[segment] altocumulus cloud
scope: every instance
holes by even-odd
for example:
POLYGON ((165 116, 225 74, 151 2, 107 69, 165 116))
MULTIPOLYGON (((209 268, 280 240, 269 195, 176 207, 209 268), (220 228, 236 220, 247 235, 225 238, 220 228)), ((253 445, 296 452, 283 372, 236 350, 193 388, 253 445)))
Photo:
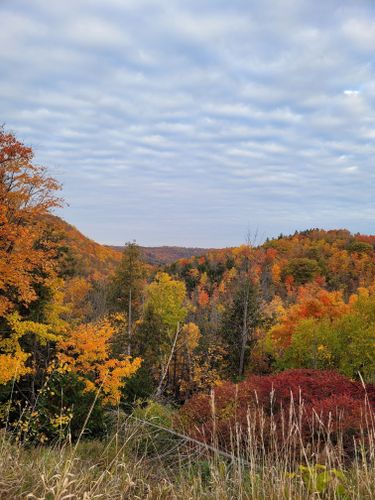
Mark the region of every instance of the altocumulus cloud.
POLYGON ((373 232, 375 179, 375 77, 374 58, 375 36, 375 4, 372 0, 312 2, 308 0, 191 0, 187 3, 176 0, 66 0, 62 2, 3 0, 0 5, 0 87, 1 121, 37 151, 37 160, 47 166, 64 184, 64 195, 69 205, 62 215, 89 235, 102 242, 119 244, 134 238, 143 244, 175 244, 215 246, 238 244, 249 227, 264 236, 311 227, 347 227, 354 231, 373 232))

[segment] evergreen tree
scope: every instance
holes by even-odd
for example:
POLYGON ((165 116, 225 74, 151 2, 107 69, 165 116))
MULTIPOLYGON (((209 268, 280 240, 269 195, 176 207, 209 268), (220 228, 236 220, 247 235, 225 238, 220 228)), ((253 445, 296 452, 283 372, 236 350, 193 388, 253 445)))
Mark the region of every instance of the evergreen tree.
POLYGON ((116 271, 112 282, 109 289, 108 299, 110 311, 124 313, 127 318, 127 335, 128 339, 127 346, 127 354, 131 354, 133 324, 140 318, 143 300, 143 293, 145 284, 146 270, 146 265, 143 259, 140 247, 134 242, 128 242, 125 246, 121 261, 116 271))

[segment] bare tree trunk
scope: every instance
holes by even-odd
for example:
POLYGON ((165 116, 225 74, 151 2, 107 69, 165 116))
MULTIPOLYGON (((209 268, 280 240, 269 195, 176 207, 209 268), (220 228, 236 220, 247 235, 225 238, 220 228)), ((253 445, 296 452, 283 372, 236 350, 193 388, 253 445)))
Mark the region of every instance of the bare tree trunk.
POLYGON ((173 358, 173 389, 175 396, 176 398, 177 396, 177 382, 176 384, 177 378, 177 361, 176 350, 175 350, 173 358))
POLYGON ((131 344, 132 324, 132 296, 131 287, 129 290, 129 300, 128 319, 128 354, 130 357, 131 353, 131 344))
POLYGON ((250 253, 253 247, 255 246, 257 238, 257 229, 253 237, 253 239, 249 230, 246 237, 246 246, 248 251, 248 255, 245 255, 245 263, 244 268, 246 289, 245 294, 243 316, 243 322, 241 336, 241 341, 239 367, 239 376, 242 376, 244 372, 245 357, 245 353, 248 341, 248 313, 250 290, 251 286, 249 282, 250 278, 249 274, 251 261, 253 262, 253 258, 250 253))
POLYGON ((175 349, 177 342, 178 336, 181 330, 178 322, 175 336, 171 350, 166 366, 162 374, 159 384, 155 393, 156 398, 160 397, 163 391, 163 384, 166 376, 169 370, 169 367, 175 351, 175 349))
POLYGON ((192 390, 193 372, 193 370, 191 356, 189 349, 187 348, 186 354, 187 360, 187 369, 188 383, 188 387, 186 393, 186 397, 189 398, 191 394, 192 390))
POLYGON ((244 372, 244 364, 245 352, 247 344, 248 336, 248 327, 247 323, 249 294, 250 288, 247 283, 245 299, 244 303, 243 322, 241 338, 241 347, 239 365, 239 376, 242 376, 244 372))

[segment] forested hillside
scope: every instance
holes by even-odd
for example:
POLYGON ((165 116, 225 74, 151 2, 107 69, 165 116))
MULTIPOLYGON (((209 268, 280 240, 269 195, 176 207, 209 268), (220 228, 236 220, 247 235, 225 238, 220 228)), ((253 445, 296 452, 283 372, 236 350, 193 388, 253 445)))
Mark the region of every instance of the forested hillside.
MULTIPOLYGON (((157 265, 170 264, 182 258, 190 258, 194 256, 200 256, 208 252, 210 249, 171 246, 151 247, 144 247, 140 246, 141 252, 144 259, 151 264, 157 265)), ((123 249, 123 247, 113 246, 108 247, 121 252, 123 249)))
MULTIPOLYGON (((107 439, 113 432, 114 409, 125 418, 159 425, 163 432, 170 432, 186 452, 186 439, 227 458, 233 452, 247 457, 250 435, 237 435, 234 451, 233 432, 252 424, 252 448, 262 453, 280 453, 288 442, 287 466, 319 458, 325 449, 334 465, 359 458, 356 450, 372 450, 375 385, 375 236, 352 234, 344 229, 328 231, 313 229, 269 240, 258 246, 248 243, 236 248, 215 250, 169 263, 171 255, 201 253, 203 249, 152 249, 151 253, 130 242, 120 251, 94 243, 52 213, 62 202, 59 183, 33 162, 33 151, 11 134, 0 131, 0 424, 9 440, 10 455, 14 441, 30 446, 81 441, 83 434, 90 439, 107 439), (285 438, 285 412, 296 403, 296 413, 289 413, 290 434, 285 438)), ((149 430, 143 429, 139 437, 139 449, 133 453, 149 454, 149 430)), ((162 455, 166 444, 163 440, 154 445, 162 455)))

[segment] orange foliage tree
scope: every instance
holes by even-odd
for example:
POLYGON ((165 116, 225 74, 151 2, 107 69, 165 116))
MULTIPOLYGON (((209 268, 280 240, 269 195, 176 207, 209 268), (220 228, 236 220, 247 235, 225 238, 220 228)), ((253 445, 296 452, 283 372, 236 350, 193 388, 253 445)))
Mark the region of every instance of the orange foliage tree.
POLYGON ((344 302, 342 292, 338 291, 330 292, 326 290, 319 288, 317 284, 314 284, 299 288, 297 302, 288 308, 275 326, 269 331, 269 338, 277 347, 282 348, 288 347, 299 323, 302 319, 314 318, 316 319, 326 317, 324 318, 333 319, 339 317, 347 312, 349 306, 344 302))
POLYGON ((36 293, 33 285, 42 279, 41 274, 35 270, 47 270, 50 263, 46 257, 48 249, 40 245, 36 245, 41 235, 42 225, 42 218, 50 209, 59 206, 61 200, 56 197, 55 193, 60 187, 56 181, 47 175, 44 167, 34 165, 32 149, 25 146, 12 135, 0 130, 0 316, 2 316, 17 304, 29 305, 36 297, 36 293))
POLYGON ((111 341, 116 331, 109 322, 105 320, 96 324, 83 324, 71 331, 67 337, 58 343, 58 356, 59 366, 58 370, 76 373, 84 383, 87 391, 94 391, 101 390, 104 396, 104 403, 112 405, 119 403, 121 391, 126 379, 130 377, 137 371, 141 364, 141 358, 131 359, 127 356, 116 358, 111 357, 111 341))
POLYGON ((31 321, 22 323, 21 316, 27 317, 29 307, 39 299, 38 290, 51 288, 54 274, 54 252, 50 245, 43 237, 43 218, 51 209, 60 205, 61 201, 55 194, 60 187, 56 181, 47 175, 46 168, 33 164, 33 150, 17 140, 15 136, 0 129, 0 323, 2 331, 0 335, 0 353, 1 369, 0 384, 6 383, 13 378, 17 378, 30 372, 25 364, 29 356, 23 352, 19 342, 20 338, 30 333, 38 337, 39 332, 47 330, 44 326, 31 321), (21 313, 16 322, 12 313, 21 313))

